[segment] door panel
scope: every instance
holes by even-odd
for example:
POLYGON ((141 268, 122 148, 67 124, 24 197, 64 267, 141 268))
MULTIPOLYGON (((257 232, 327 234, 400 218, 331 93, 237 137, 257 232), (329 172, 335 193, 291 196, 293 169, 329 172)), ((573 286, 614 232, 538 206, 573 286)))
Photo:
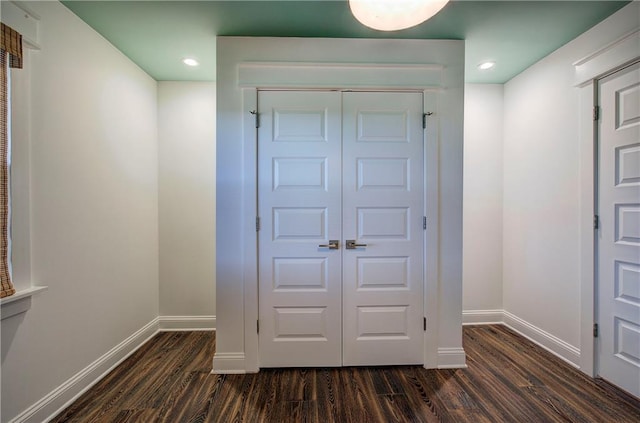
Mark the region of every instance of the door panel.
POLYGON ((598 348, 598 372, 601 376, 635 395, 640 397, 640 65, 636 64, 602 80, 599 87, 602 112, 599 124, 599 164, 598 211, 601 222, 601 228, 598 233, 598 319, 600 333, 598 348))
POLYGON ((423 164, 422 95, 417 93, 343 93, 343 240, 351 239, 364 246, 343 250, 343 365, 419 364, 423 362, 422 300, 423 296, 423 164))
POLYGON ((311 366, 341 366, 341 262, 340 251, 318 246, 341 238, 341 169, 340 165, 341 135, 340 92, 317 92, 312 94, 299 92, 261 92, 259 96, 260 115, 258 176, 259 180, 258 202, 262 228, 259 233, 259 332, 260 366, 266 367, 311 366))

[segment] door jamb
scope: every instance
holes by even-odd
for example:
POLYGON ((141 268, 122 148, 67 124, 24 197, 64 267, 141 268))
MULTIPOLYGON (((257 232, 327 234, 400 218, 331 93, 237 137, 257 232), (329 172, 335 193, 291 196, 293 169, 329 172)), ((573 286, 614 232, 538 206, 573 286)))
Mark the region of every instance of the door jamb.
MULTIPOLYGON (((427 219, 427 229, 423 237, 423 314, 426 319, 426 329, 423 336, 423 367, 428 368, 438 367, 438 333, 439 325, 438 298, 440 229, 438 196, 439 184, 439 168, 438 164, 439 150, 439 123, 436 115, 439 89, 352 89, 344 88, 339 91, 360 91, 419 92, 423 94, 423 112, 433 114, 436 119, 428 118, 423 134, 423 158, 424 162, 423 185, 423 209, 427 219)), ((244 286, 244 313, 245 371, 251 373, 260 371, 258 338, 256 330, 259 312, 258 233, 246 229, 244 237, 244 262, 251 265, 245 267, 243 278, 244 286)), ((243 112, 242 120, 244 147, 244 172, 247 182, 242 198, 255 210, 254 216, 258 217, 258 134, 255 117, 253 111, 257 112, 259 121, 258 87, 242 88, 243 112)), ((302 87, 293 89, 306 90, 314 90, 314 88, 302 87)), ((248 223, 244 228, 255 226, 255 222, 248 223)), ((290 86, 281 90, 293 90, 290 86)), ((278 90, 270 86, 267 90, 278 90)))
POLYGON ((244 301, 244 352, 245 372, 254 373, 259 371, 258 342, 257 326, 258 318, 258 253, 256 223, 255 219, 258 215, 257 201, 258 189, 258 177, 257 172, 258 156, 257 145, 258 137, 256 121, 260 116, 256 117, 250 113, 258 110, 258 102, 257 87, 242 88, 242 110, 247 112, 242 114, 243 142, 243 173, 247 182, 244 186, 242 199, 245 204, 243 209, 252 213, 245 212, 247 220, 243 226, 244 230, 244 254, 243 279, 244 301))

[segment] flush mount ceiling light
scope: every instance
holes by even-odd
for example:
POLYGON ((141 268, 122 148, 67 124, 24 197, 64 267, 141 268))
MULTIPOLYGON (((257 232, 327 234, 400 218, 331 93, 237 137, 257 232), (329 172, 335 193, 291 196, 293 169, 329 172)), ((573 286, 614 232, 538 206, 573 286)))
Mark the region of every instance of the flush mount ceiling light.
POLYGON ((425 21, 433 16, 437 13, 447 4, 449 0, 348 0, 353 16, 364 25, 373 29, 384 31, 394 31, 409 28, 417 25, 425 21))
POLYGON ((483 70, 487 70, 492 68, 495 66, 495 62, 491 61, 487 61, 483 62, 478 65, 478 69, 483 70))
POLYGON ((199 63, 196 59, 192 58, 185 58, 184 60, 183 58, 183 63, 188 66, 194 67, 199 65, 199 63))

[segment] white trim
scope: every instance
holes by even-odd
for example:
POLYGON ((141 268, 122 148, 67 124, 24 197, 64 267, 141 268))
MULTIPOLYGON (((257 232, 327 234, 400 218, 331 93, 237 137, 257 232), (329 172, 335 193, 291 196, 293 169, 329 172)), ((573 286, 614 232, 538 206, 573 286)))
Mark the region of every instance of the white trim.
POLYGON ((504 310, 463 310, 463 325, 493 324, 500 324, 504 323, 504 310))
POLYGON ((438 362, 437 369, 444 369, 467 368, 466 361, 466 357, 465 352, 463 348, 438 348, 438 362))
MULTIPOLYGON (((440 173, 438 163, 433 163, 428 159, 440 157, 440 120, 433 115, 427 119, 427 127, 424 132, 424 190, 423 201, 424 215, 427 219, 427 229, 424 236, 423 255, 423 284, 424 288, 423 305, 423 315, 426 319, 426 329, 424 333, 423 362, 425 368, 436 368, 438 363, 438 347, 440 326, 439 315, 439 283, 433 283, 440 280, 440 217, 438 195, 440 184, 440 173)), ((438 112, 438 102, 439 94, 424 90, 423 113, 438 112)))
POLYGON ((159 316, 159 331, 215 331, 216 327, 216 316, 159 316))
POLYGON ((213 360, 213 366, 211 374, 238 374, 255 373, 245 370, 245 354, 241 352, 237 352, 235 353, 215 353, 213 360))
POLYGON ((5 305, 27 297, 30 297, 40 292, 47 290, 49 286, 33 286, 23 290, 18 291, 14 294, 10 296, 0 299, 0 305, 4 306, 5 305))
POLYGON ((579 142, 580 178, 580 212, 579 219, 580 235, 579 244, 580 252, 580 344, 581 356, 580 367, 582 371, 591 377, 595 377, 595 343, 592 333, 595 320, 595 276, 594 269, 595 239, 593 226, 595 210, 595 143, 595 124, 592 117, 593 109, 595 102, 595 86, 593 82, 581 88, 579 95, 579 119, 580 125, 579 132, 580 138, 579 142))
MULTIPOLYGON (((257 325, 259 310, 258 297, 259 293, 258 284, 258 237, 255 228, 255 218, 258 214, 257 196, 258 192, 257 179, 257 163, 258 159, 257 142, 257 130, 255 123, 254 116, 249 113, 250 110, 258 110, 258 90, 254 88, 242 88, 242 108, 243 170, 244 180, 242 186, 246 221, 242 228, 241 238, 244 244, 243 251, 243 295, 244 317, 244 344, 243 363, 240 372, 259 372, 259 351, 257 325)), ((225 366, 226 372, 231 372, 231 368, 225 366)))
POLYGON ((48 289, 48 286, 35 286, 27 289, 18 291, 11 296, 2 298, 0 301, 0 310, 1 320, 23 313, 29 310, 31 306, 31 297, 48 289))
POLYGON ((638 56, 638 45, 640 45, 640 28, 637 28, 612 42, 598 49, 592 53, 574 63, 575 71, 575 86, 581 86, 619 66, 623 65, 638 56))
POLYGON ((504 310, 504 317, 503 324, 533 342, 562 359, 574 367, 579 368, 580 358, 580 350, 576 347, 545 331, 504 310))
POLYGON ((420 64, 351 63, 269 62, 244 62, 239 65, 237 78, 239 88, 251 88, 256 87, 265 88, 310 87, 315 89, 328 88, 390 89, 414 88, 425 89, 441 89, 441 81, 444 65, 420 64))
POLYGON ((8 423, 39 423, 49 421, 63 410, 132 354, 158 332, 159 319, 155 318, 150 322, 89 365, 14 418, 8 423))
POLYGON ((7 1, 2 3, 2 22, 19 32, 22 36, 23 42, 27 48, 38 50, 40 49, 39 40, 39 30, 40 16, 33 11, 21 1, 7 1))
POLYGON ((569 364, 584 371, 581 367, 581 353, 580 349, 541 329, 532 324, 509 312, 504 310, 465 310, 463 313, 463 325, 477 325, 500 324, 506 326, 520 335, 565 361, 569 364))
MULTIPOLYGON (((8 423, 28 423, 47 422, 57 415, 103 378, 111 371, 158 333, 162 331, 206 331, 215 330, 216 324, 216 316, 161 316, 154 319, 99 358, 14 418, 8 423)), ((35 287, 28 292, 21 291, 25 294, 15 300, 26 299, 30 301, 31 295, 44 290, 48 287, 35 287)))

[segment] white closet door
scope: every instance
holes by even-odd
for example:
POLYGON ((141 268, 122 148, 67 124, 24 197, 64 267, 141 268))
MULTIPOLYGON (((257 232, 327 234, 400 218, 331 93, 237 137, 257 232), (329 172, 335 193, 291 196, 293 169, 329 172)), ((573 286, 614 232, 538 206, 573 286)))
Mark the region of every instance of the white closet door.
POLYGON ((423 134, 422 121, 423 101, 421 93, 362 93, 348 92, 343 94, 343 237, 345 244, 343 255, 343 365, 370 365, 423 364, 423 134), (347 240, 352 240, 361 245, 348 250, 347 240))
POLYGON ((640 398, 640 65, 636 64, 603 80, 600 85, 601 117, 599 131, 599 212, 601 225, 598 234, 598 312, 599 338, 598 359, 599 375, 640 398))
POLYGON ((259 214, 262 226, 259 235, 259 346, 261 367, 320 366, 340 366, 342 338, 341 327, 342 308, 341 295, 341 250, 324 247, 331 240, 341 240, 341 98, 339 92, 261 92, 259 94, 260 125, 258 136, 259 214))
POLYGON ((259 273, 260 367, 418 364, 423 362, 422 334, 423 274, 423 170, 422 95, 417 93, 373 93, 295 92, 259 92, 260 126, 258 133, 259 214, 262 224, 259 234, 259 273))

